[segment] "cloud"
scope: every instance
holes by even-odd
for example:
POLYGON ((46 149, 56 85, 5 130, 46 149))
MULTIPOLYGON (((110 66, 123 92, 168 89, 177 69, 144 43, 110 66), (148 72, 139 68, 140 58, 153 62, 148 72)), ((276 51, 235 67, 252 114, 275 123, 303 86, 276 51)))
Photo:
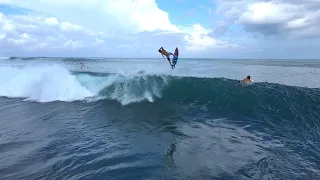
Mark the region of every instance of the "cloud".
POLYGON ((185 27, 171 24, 168 13, 158 8, 154 0, 120 0, 116 1, 110 0, 96 0, 88 1, 72 0, 68 1, 56 0, 28 0, 20 1, 16 0, 6 1, 0 0, 0 4, 5 3, 16 7, 29 9, 30 13, 17 15, 10 15, 0 14, 0 29, 3 30, 0 34, 0 45, 4 48, 1 48, 0 53, 10 56, 30 55, 31 54, 39 56, 43 54, 50 56, 54 55, 91 56, 117 56, 140 57, 143 55, 157 57, 157 54, 152 51, 162 46, 172 49, 178 46, 180 50, 205 51, 209 49, 218 48, 237 47, 228 42, 216 39, 210 36, 210 31, 199 24, 185 27))
POLYGON ((181 32, 174 33, 163 31, 146 31, 135 33, 120 34, 113 36, 108 33, 100 32, 95 32, 84 27, 59 20, 53 17, 48 17, 32 13, 25 15, 5 15, 0 13, 0 30, 1 28, 0 43, 1 47, 0 53, 10 56, 17 56, 35 54, 35 52, 37 56, 68 55, 84 56, 88 53, 98 56, 124 56, 128 55, 130 57, 143 55, 150 56, 156 54, 149 49, 155 50, 161 46, 165 47, 169 49, 174 49, 177 45, 182 50, 197 50, 202 51, 208 48, 215 48, 219 46, 218 41, 208 36, 206 29, 199 25, 193 27, 181 29, 181 32), (126 52, 121 54, 118 52, 126 52))
POLYGON ((209 49, 213 47, 219 48, 232 47, 237 47, 236 45, 227 43, 227 42, 220 40, 214 39, 214 38, 209 36, 209 34, 213 31, 204 28, 199 24, 195 24, 194 26, 193 24, 194 31, 189 35, 185 35, 184 38, 187 43, 187 49, 190 50, 209 49))
POLYGON ((93 48, 97 51, 106 45, 103 40, 98 39, 100 34, 91 31, 80 26, 74 25, 67 22, 59 22, 58 19, 51 17, 49 18, 33 14, 23 15, 5 15, 0 13, 0 27, 2 34, 0 39, 1 49, 1 54, 13 53, 17 53, 39 52, 52 54, 58 52, 65 52, 70 50, 79 52, 87 50, 87 48, 93 48))
POLYGON ((320 0, 307 0, 303 1, 293 0, 270 0, 266 1, 258 0, 217 0, 218 6, 216 13, 222 15, 226 18, 226 21, 235 23, 243 27, 248 32, 258 33, 267 36, 273 36, 289 38, 301 38, 320 37, 320 32, 316 30, 320 28, 320 0))
POLYGON ((48 18, 46 18, 44 22, 45 23, 49 25, 58 25, 59 23, 60 22, 56 19, 58 18, 52 17, 48 18))
POLYGON ((0 2, 0 3, 9 4, 18 7, 24 8, 38 12, 41 12, 65 21, 85 27, 90 27, 94 30, 119 30, 126 31, 128 30, 137 32, 140 31, 165 30, 170 30, 174 31, 179 29, 169 21, 168 13, 158 8, 155 0, 116 0, 118 1, 110 0, 93 0, 89 1, 81 0, 23 0, 24 1, 15 0, 0 2))

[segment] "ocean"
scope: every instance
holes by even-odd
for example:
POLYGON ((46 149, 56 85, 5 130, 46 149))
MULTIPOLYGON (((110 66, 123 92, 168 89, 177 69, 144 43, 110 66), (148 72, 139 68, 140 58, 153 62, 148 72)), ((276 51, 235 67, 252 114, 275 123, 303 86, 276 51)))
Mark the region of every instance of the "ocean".
POLYGON ((12 58, 0 58, 0 179, 7 180, 28 179, 26 180, 54 179, 79 180, 77 179, 152 180, 163 179, 167 180, 238 179, 245 180, 250 179, 315 180, 320 178, 320 60, 281 60, 179 59, 176 69, 172 69, 165 59, 78 58, 12 58), (238 80, 245 78, 248 74, 253 78, 255 84, 242 87, 237 86, 238 80))

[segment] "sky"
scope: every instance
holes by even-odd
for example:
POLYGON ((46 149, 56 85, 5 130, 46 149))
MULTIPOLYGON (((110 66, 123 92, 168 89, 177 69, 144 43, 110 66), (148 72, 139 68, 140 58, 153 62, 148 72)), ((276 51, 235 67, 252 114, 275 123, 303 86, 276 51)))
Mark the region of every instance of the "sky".
POLYGON ((291 59, 301 59, 320 58, 320 0, 171 0, 0 0, 0 57, 21 56, 105 57, 149 58, 158 58, 162 57, 157 50, 161 47, 172 53, 177 46, 180 52, 179 57, 188 58, 247 58, 276 59, 280 58, 291 59))

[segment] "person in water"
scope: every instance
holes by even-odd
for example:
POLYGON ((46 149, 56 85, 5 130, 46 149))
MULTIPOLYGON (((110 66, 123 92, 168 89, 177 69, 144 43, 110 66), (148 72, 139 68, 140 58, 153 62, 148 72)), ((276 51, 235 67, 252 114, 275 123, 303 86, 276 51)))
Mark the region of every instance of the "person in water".
POLYGON ((243 83, 252 83, 253 82, 250 76, 249 75, 244 79, 239 81, 239 85, 243 85, 243 83))
POLYGON ((172 67, 175 68, 175 64, 176 65, 179 54, 178 52, 178 48, 177 46, 173 55, 173 62, 172 67))
POLYGON ((158 50, 159 52, 162 56, 166 56, 170 64, 171 64, 170 55, 174 55, 170 52, 168 52, 162 47, 158 50))

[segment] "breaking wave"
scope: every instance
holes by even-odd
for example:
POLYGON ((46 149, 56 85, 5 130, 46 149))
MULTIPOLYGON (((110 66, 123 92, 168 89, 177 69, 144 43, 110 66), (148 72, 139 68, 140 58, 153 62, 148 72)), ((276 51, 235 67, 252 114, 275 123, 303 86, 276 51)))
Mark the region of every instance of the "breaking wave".
MULTIPOLYGON (((119 101, 122 105, 144 101, 153 102, 157 100, 186 103, 192 103, 212 105, 216 108, 249 108, 244 105, 240 106, 236 104, 239 102, 250 102, 258 105, 262 103, 269 104, 279 104, 293 103, 299 105, 299 103, 304 102, 311 107, 311 105, 317 106, 315 102, 320 102, 320 89, 307 88, 279 85, 281 84, 257 83, 253 86, 245 88, 237 87, 237 80, 218 78, 175 77, 166 75, 149 75, 143 72, 139 72, 130 75, 101 73, 79 72, 71 72, 62 66, 58 65, 35 65, 37 66, 12 67, 0 67, 0 96, 16 98, 40 102, 63 101, 67 102, 81 100, 86 100, 93 101, 103 99, 110 99, 119 101)), ((267 107, 271 109, 276 107, 267 107)))
POLYGON ((161 97, 161 91, 167 83, 167 78, 163 76, 155 77, 141 74, 127 76, 116 74, 110 74, 96 75, 89 73, 72 73, 65 68, 58 65, 48 66, 38 65, 40 66, 18 67, 0 67, 0 84, 0 96, 15 98, 24 98, 28 100, 40 102, 63 101, 69 102, 79 100, 110 99, 117 100, 123 104, 128 104, 134 102, 138 102, 146 100, 153 102, 155 97, 161 97))
MULTIPOLYGON (((92 102, 99 101, 116 101, 124 105, 133 105, 142 109, 147 109, 151 104, 156 108, 160 108, 178 105, 185 108, 187 113, 201 112, 219 117, 237 117, 241 115, 263 124, 263 128, 269 128, 270 133, 273 128, 290 128, 290 134, 298 134, 303 139, 309 137, 311 138, 320 137, 320 108, 319 104, 320 100, 320 89, 316 88, 306 88, 267 83, 255 83, 254 85, 242 88, 237 86, 237 80, 226 79, 222 78, 206 78, 167 76, 168 75, 153 75, 147 74, 141 71, 134 74, 116 74, 81 72, 71 72, 59 65, 49 66, 40 65, 29 67, 0 67, 0 96, 11 98, 22 98, 28 101, 44 102, 61 101, 69 102, 74 101, 92 102)), ((201 116, 200 113, 195 116, 201 116)))

